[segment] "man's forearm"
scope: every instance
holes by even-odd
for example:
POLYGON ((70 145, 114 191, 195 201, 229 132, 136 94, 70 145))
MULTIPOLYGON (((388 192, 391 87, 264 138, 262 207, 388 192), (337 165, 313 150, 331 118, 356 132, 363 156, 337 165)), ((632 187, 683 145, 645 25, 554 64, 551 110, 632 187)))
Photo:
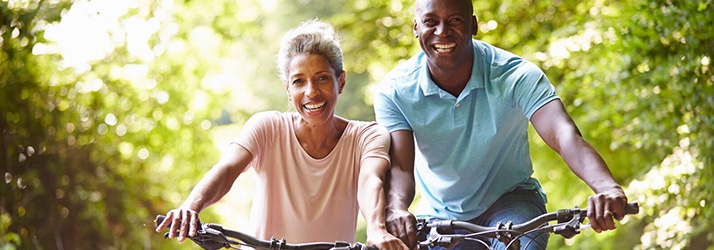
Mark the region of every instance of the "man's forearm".
POLYGON ((408 173, 398 167, 392 167, 388 173, 387 183, 386 183, 385 187, 387 194, 387 209, 392 209, 407 210, 413 201, 415 194, 415 182, 412 173, 408 173))

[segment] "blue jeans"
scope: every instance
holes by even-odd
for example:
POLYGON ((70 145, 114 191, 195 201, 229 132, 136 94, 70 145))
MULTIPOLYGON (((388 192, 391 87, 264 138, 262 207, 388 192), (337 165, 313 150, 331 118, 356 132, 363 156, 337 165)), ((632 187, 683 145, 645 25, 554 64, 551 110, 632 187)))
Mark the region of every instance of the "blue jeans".
MULTIPOLYGON (((496 226, 499 222, 504 223, 511 221, 515 224, 522 223, 540 215, 546 213, 545 202, 538 191, 532 190, 517 189, 503 195, 481 215, 469 221, 470 222, 479 225, 492 227, 496 226)), ((541 250, 546 249, 549 233, 533 233, 520 238, 521 249, 536 250, 541 250)), ((462 241, 451 249, 461 249, 465 250, 480 249, 506 249, 505 244, 495 239, 485 238, 481 240, 492 248, 487 247, 482 243, 471 241, 462 241)), ((456 230, 456 234, 464 234, 468 232, 460 230, 456 230)), ((444 249, 438 247, 432 249, 444 249)))

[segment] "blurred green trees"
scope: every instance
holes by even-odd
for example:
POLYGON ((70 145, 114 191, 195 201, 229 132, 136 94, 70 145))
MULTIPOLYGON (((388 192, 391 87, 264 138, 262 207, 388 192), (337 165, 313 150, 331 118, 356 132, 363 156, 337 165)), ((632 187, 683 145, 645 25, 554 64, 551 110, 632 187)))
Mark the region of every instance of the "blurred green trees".
MULTIPOLYGON (((311 1, 258 0, 168 1, 38 1, 4 0, 0 2, 0 172, 4 180, 0 185, 0 248, 9 249, 170 249, 180 246, 153 232, 152 217, 178 205, 219 155, 210 133, 223 124, 241 125, 250 114, 266 109, 288 110, 283 86, 276 76, 274 60, 279 37, 298 22, 315 17, 333 22, 342 36, 348 80, 337 113, 350 119, 373 120, 371 89, 391 67, 419 50, 412 35, 412 0, 311 1)), ((551 236, 550 248, 595 249, 712 249, 714 212, 711 197, 714 186, 713 148, 714 92, 711 65, 714 38, 710 28, 714 18, 712 1, 549 1, 509 0, 475 2, 481 39, 521 55, 542 66, 585 136, 603 155, 618 180, 626 187, 631 199, 639 201, 643 212, 622 222, 619 230, 598 234, 588 232, 569 240, 551 236)), ((549 194, 549 209, 586 205, 587 196, 592 193, 535 134, 531 133, 536 174, 549 194)), ((221 216, 208 212, 201 215, 203 220, 220 222, 221 216)))

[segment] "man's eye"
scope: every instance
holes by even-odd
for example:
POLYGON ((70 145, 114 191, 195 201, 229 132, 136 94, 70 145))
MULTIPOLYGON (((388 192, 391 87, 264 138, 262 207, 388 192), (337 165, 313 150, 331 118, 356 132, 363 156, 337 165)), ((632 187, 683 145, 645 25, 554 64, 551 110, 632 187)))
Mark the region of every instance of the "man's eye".
POLYGON ((318 80, 327 80, 330 78, 327 76, 320 76, 319 75, 318 80))
POLYGON ((463 21, 462 20, 461 18, 453 18, 449 20, 451 21, 450 22, 453 24, 459 24, 463 21))
POLYGON ((292 84, 299 84, 303 82, 303 80, 301 79, 294 79, 292 82, 292 84))

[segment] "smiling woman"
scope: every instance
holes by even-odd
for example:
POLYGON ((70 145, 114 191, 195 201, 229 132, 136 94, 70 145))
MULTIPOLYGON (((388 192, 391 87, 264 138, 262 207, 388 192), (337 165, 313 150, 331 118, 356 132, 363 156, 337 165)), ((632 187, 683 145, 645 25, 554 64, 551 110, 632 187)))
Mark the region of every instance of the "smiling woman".
POLYGON ((342 53, 337 33, 330 24, 316 20, 310 20, 287 32, 281 41, 281 47, 278 53, 278 65, 288 98, 297 112, 264 111, 251 116, 238 136, 230 142, 222 157, 193 189, 183 204, 167 213, 167 219, 155 229, 159 232, 171 224, 169 235, 181 241, 196 234, 195 224, 201 211, 222 199, 231 188, 238 177, 247 170, 254 170, 255 184, 251 216, 252 233, 260 239, 285 238, 294 243, 343 241, 352 243, 356 236, 358 211, 366 218, 368 243, 376 245, 381 249, 405 249, 404 244, 386 231, 384 217, 384 201, 383 184, 390 160, 388 156, 390 141, 385 129, 374 122, 352 121, 335 115, 334 110, 345 83, 345 73, 342 67, 342 53))

